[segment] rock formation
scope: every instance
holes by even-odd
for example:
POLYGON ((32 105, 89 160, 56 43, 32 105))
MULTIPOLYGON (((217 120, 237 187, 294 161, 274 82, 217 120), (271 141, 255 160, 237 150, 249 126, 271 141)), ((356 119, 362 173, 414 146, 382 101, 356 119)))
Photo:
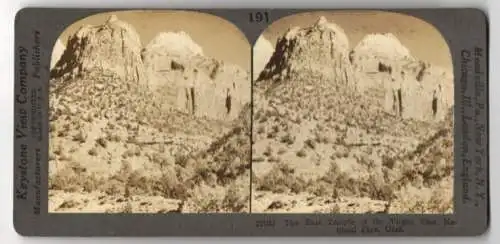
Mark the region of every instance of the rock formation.
POLYGON ((398 115, 404 118, 410 118, 425 121, 438 121, 444 119, 448 110, 454 104, 453 91, 453 81, 451 76, 438 67, 434 67, 430 64, 422 62, 417 62, 407 67, 399 74, 392 78, 391 82, 386 85, 385 107, 388 112, 398 115))
POLYGON ((350 55, 350 59, 354 67, 363 72, 372 72, 389 71, 387 68, 400 65, 407 62, 416 60, 410 55, 410 51, 391 33, 386 33, 382 34, 368 34, 356 45, 350 55))
POLYGON ((157 46, 172 55, 182 56, 197 55, 203 55, 203 51, 202 47, 197 44, 186 32, 182 31, 178 32, 163 32, 159 34, 152 40, 148 44, 147 49, 153 49, 157 46))
POLYGON ((66 48, 59 38, 57 40, 53 48, 51 58, 50 65, 50 69, 54 68, 57 63, 60 59, 66 48))
POLYGON ((309 76, 313 79, 328 79, 331 83, 339 85, 341 84, 354 87, 355 82, 352 78, 352 69, 349 60, 349 42, 344 30, 340 27, 333 23, 330 23, 322 16, 313 26, 304 28, 295 27, 288 30, 286 34, 278 39, 276 49, 265 68, 257 80, 274 79, 286 79, 309 76))
POLYGON ((183 68, 183 64, 177 62, 196 56, 203 56, 203 49, 196 43, 191 38, 186 32, 180 31, 182 32, 164 32, 160 33, 147 44, 142 54, 143 58, 147 64, 148 70, 150 72, 160 72, 168 70, 178 70, 183 68), (167 60, 167 55, 170 60, 167 60), (173 59, 174 63, 171 63, 173 59))
POLYGON ((256 79, 260 76, 259 75, 265 67, 274 52, 274 47, 262 34, 257 40, 253 48, 253 78, 256 79))
POLYGON ((170 104, 184 112, 200 117, 205 117, 213 119, 232 120, 238 117, 239 113, 244 105, 250 102, 250 85, 248 72, 239 67, 204 56, 200 47, 184 32, 178 33, 161 33, 148 44, 143 52, 144 60, 152 89, 162 89, 165 93, 165 102, 170 104))
POLYGON ((144 70, 141 55, 142 46, 139 35, 133 27, 127 23, 119 20, 115 16, 111 16, 103 25, 89 25, 81 27, 74 35, 69 38, 66 49, 61 58, 62 62, 57 63, 56 67, 52 71, 51 77, 59 77, 65 74, 72 76, 80 76, 85 73, 94 72, 104 73, 109 72, 117 75, 121 78, 125 80, 138 82, 144 79, 144 70))
POLYGON ((453 82, 451 74, 441 68, 419 60, 411 55, 408 49, 402 45, 400 41, 392 34, 388 33, 384 34, 370 34, 364 37, 351 53, 350 58, 359 80, 358 87, 359 90, 376 89, 383 86, 385 94, 385 108, 387 112, 403 117, 426 121, 442 120, 453 103, 453 82))

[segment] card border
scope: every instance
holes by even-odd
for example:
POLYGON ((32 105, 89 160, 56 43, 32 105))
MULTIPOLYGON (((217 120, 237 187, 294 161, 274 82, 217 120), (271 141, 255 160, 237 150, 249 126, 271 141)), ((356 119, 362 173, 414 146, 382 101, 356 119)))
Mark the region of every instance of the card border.
MULTIPOLYGON (((410 15, 429 22, 439 30, 448 43, 453 59, 455 83, 455 104, 460 106, 455 106, 455 177, 454 181, 455 213, 451 215, 422 215, 304 214, 178 214, 169 215, 149 214, 47 214, 48 196, 48 129, 48 101, 46 97, 48 86, 43 80, 48 81, 48 69, 43 70, 38 83, 30 79, 26 84, 29 89, 38 91, 41 108, 45 113, 41 122, 44 135, 41 141, 29 138, 19 139, 14 138, 14 226, 17 233, 24 236, 472 236, 484 234, 489 226, 489 119, 488 69, 489 51, 489 24, 487 15, 481 10, 472 8, 436 9, 337 9, 330 8, 320 9, 215 9, 150 8, 146 10, 176 10, 197 11, 216 15, 234 23, 246 36, 252 45, 262 31, 272 22, 288 15, 304 12, 319 11, 372 10, 391 11, 410 15), (483 147, 474 146, 468 149, 472 151, 482 148, 486 155, 476 162, 485 169, 479 177, 487 182, 484 188, 478 188, 485 193, 485 198, 479 200, 477 208, 470 204, 462 204, 460 200, 463 193, 464 180, 460 176, 464 171, 463 163, 464 159, 461 147, 464 140, 462 133, 464 116, 459 108, 464 104, 460 80, 460 54, 463 49, 471 49, 475 47, 483 48, 485 55, 479 62, 480 66, 485 68, 484 81, 484 88, 477 90, 483 93, 478 99, 483 105, 481 116, 474 119, 485 126, 483 147), (23 169, 20 163, 20 149, 22 143, 41 150, 41 199, 40 204, 41 212, 38 216, 32 212, 35 200, 31 194, 26 201, 16 197, 23 169), (404 232, 397 231, 374 233, 362 233, 359 228, 356 233, 337 233, 337 226, 328 225, 291 227, 286 225, 286 221, 299 221, 303 224, 308 219, 319 220, 323 223, 354 220, 358 227, 362 225, 373 226, 375 220, 387 221, 391 219, 398 222, 405 220, 414 221, 414 225, 404 226, 404 232), (247 17, 249 13, 267 11, 271 19, 270 23, 250 23, 247 17), (420 225, 421 219, 434 220, 441 224, 435 226, 420 225), (445 217, 449 223, 444 225, 445 217)), ((66 26, 81 18, 103 12, 125 10, 143 10, 135 8, 85 8, 79 9, 59 8, 23 8, 15 16, 15 100, 21 89, 19 47, 31 47, 32 31, 38 30, 42 35, 41 43, 42 57, 41 63, 48 66, 53 45, 66 26)), ((31 110, 29 106, 14 101, 14 137, 20 109, 31 110)), ((470 96, 476 92, 473 74, 469 74, 467 85, 474 88, 466 91, 470 96)), ((475 105, 464 110, 467 114, 474 113, 475 105)), ((34 181, 33 176, 27 178, 30 182, 34 181)))

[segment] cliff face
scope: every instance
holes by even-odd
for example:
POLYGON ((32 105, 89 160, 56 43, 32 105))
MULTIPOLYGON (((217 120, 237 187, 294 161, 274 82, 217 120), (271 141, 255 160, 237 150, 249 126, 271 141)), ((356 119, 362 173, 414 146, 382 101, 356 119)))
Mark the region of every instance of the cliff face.
POLYGON ((85 26, 79 29, 69 40, 65 51, 62 55, 61 59, 56 65, 52 72, 51 76, 55 78, 64 75, 72 77, 79 76, 91 72, 110 72, 125 80, 139 82, 145 79, 144 69, 141 57, 141 53, 142 45, 139 36, 133 27, 126 23, 117 19, 113 15, 103 25, 89 26, 85 26))
POLYGON ((349 41, 343 29, 335 24, 327 22, 326 18, 321 18, 313 26, 305 28, 292 28, 283 36, 278 39, 276 49, 262 72, 257 80, 290 80, 306 78, 307 79, 328 79, 332 84, 343 86, 355 87, 355 82, 352 77, 352 69, 348 58, 349 52, 349 41))
POLYGON ((378 72, 390 69, 390 67, 415 60, 411 55, 409 50, 401 43, 397 37, 390 33, 384 33, 382 34, 371 34, 367 35, 355 46, 350 54, 350 59, 353 66, 357 68, 357 70, 365 72, 378 72))
POLYGON ((200 47, 184 32, 177 33, 161 33, 148 44, 143 52, 144 61, 152 88, 162 90, 166 96, 165 102, 185 112, 196 116, 229 121, 238 117, 243 106, 250 101, 250 80, 249 73, 240 67, 204 56, 200 47))
POLYGON ((385 108, 387 112, 405 118, 410 118, 425 121, 436 121, 443 120, 448 110, 453 105, 453 84, 452 75, 441 68, 417 59, 413 57, 407 48, 403 46, 399 40, 392 34, 388 33, 384 34, 371 34, 362 39, 358 45, 354 48, 350 55, 351 62, 359 77, 358 89, 362 90, 383 88, 385 108), (372 83, 370 77, 376 77, 376 81, 372 83))

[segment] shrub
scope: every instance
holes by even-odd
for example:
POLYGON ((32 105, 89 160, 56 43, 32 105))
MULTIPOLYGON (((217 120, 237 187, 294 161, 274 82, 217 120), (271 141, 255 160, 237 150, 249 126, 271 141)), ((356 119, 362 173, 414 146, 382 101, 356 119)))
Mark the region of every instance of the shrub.
POLYGON ((101 137, 102 138, 98 138, 96 141, 98 145, 104 148, 108 147, 107 146, 107 142, 106 139, 101 137))
POLYGON ((284 144, 290 145, 294 144, 295 140, 295 137, 289 134, 287 134, 282 137, 281 136, 280 142, 282 143, 286 143, 284 144))
POLYGON ((316 142, 314 140, 308 139, 303 143, 306 145, 306 146, 312 149, 315 149, 316 147, 316 142))
POLYGON ((97 156, 98 154, 97 149, 95 148, 91 148, 88 152, 89 155, 93 156, 97 156))
POLYGON ((272 146, 267 146, 263 154, 263 155, 268 157, 272 155, 273 151, 271 147, 272 146))
POLYGON ((279 163, 274 165, 270 172, 263 177, 257 181, 258 185, 257 190, 270 191, 277 193, 281 193, 285 192, 289 190, 294 193, 299 193, 304 191, 308 185, 308 182, 301 178, 294 175, 295 171, 294 169, 283 163, 279 163))
POLYGON ((299 150, 296 154, 297 156, 302 158, 307 156, 307 154, 305 150, 303 149, 299 150))

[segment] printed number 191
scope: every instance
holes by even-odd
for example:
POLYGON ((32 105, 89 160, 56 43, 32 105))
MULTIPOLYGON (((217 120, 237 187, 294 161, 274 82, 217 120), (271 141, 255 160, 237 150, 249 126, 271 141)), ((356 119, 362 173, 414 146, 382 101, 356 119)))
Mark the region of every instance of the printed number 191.
POLYGON ((269 21, 269 16, 268 12, 252 12, 250 13, 249 14, 249 18, 250 22, 255 23, 259 23, 263 22, 268 23, 269 21))

